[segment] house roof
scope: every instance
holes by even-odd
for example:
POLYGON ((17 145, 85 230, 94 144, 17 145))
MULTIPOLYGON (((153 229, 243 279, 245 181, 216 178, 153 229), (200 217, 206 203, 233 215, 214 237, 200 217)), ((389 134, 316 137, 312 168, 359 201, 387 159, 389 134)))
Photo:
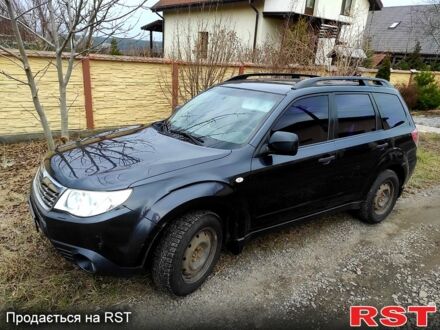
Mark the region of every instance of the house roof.
MULTIPOLYGON (((211 3, 218 4, 222 3, 239 2, 245 2, 245 0, 159 0, 150 10, 157 11, 161 11, 173 9, 181 7, 194 6, 198 6, 207 4, 211 3)), ((382 9, 383 5, 381 0, 369 0, 370 4, 370 10, 378 10, 382 9)))
POLYGON ((151 10, 157 12, 157 11, 161 11, 175 9, 181 7, 199 6, 203 5, 212 4, 216 4, 236 2, 244 2, 248 0, 161 0, 151 7, 151 10))
MULTIPOLYGON (((15 45, 15 37, 10 20, 7 18, 0 17, 0 42, 4 43, 8 43, 13 42, 15 45)), ((26 30, 23 26, 19 25, 19 29, 23 40, 26 42, 33 42, 37 39, 34 34, 26 30)))
POLYGON ((420 42, 421 50, 421 54, 430 55, 440 54, 440 44, 436 41, 440 41, 440 35, 435 39, 429 31, 427 22, 434 18, 433 5, 418 5, 416 6, 385 7, 380 11, 376 11, 370 12, 367 23, 366 34, 370 41, 370 46, 375 52, 392 53, 411 53, 416 45, 417 41, 420 42))
POLYGON ((141 27, 142 30, 158 32, 163 32, 163 20, 156 20, 141 27))
POLYGON ((372 67, 374 67, 374 68, 380 65, 386 57, 388 55, 384 53, 376 53, 378 54, 374 54, 372 58, 372 67))

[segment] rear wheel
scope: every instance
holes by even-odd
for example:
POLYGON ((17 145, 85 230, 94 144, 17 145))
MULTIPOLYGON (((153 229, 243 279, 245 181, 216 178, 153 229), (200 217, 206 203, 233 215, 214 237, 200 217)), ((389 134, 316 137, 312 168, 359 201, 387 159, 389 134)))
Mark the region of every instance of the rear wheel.
POLYGON ((365 222, 374 224, 382 221, 390 214, 393 209, 399 194, 399 180, 395 172, 391 170, 384 170, 377 178, 370 189, 365 200, 362 204, 359 213, 359 217, 365 222))
POLYGON ((177 219, 166 229, 162 238, 155 251, 152 270, 153 278, 155 283, 159 288, 180 296, 186 295, 197 289, 211 272, 219 258, 222 242, 222 229, 219 216, 214 213, 209 211, 196 211, 198 212, 189 213, 177 219))

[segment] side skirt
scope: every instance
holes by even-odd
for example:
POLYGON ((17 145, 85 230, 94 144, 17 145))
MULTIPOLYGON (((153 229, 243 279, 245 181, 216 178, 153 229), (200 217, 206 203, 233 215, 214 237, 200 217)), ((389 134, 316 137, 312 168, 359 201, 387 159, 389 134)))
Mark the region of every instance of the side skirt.
POLYGON ((231 252, 235 254, 239 254, 242 250, 247 241, 257 236, 282 229, 291 225, 294 223, 305 221, 315 217, 338 212, 348 210, 358 209, 363 202, 359 201, 345 204, 329 209, 304 216, 290 220, 274 225, 264 228, 249 232, 243 237, 238 238, 234 239, 229 242, 228 247, 231 252))

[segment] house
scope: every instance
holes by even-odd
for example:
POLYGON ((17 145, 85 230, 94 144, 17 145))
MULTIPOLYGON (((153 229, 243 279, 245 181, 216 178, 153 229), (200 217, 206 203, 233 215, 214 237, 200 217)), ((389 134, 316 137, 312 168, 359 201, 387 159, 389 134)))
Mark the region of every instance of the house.
MULTIPOLYGON (((163 22, 162 26, 165 57, 170 57, 177 47, 188 47, 187 40, 196 39, 196 44, 203 49, 200 53, 204 54, 208 48, 210 34, 219 21, 234 31, 243 48, 254 50, 265 45, 267 41, 281 40, 281 31, 287 22, 294 22, 303 17, 310 22, 315 36, 316 63, 325 65, 332 64, 330 54, 337 45, 357 49, 361 47, 369 10, 381 10, 383 6, 380 0, 248 0, 244 1, 236 0, 160 0, 150 9, 157 13, 162 12, 163 22)), ((356 51, 359 56, 366 56, 363 52, 356 51)))
POLYGON ((393 65, 397 65, 418 47, 420 52, 421 58, 428 64, 440 61, 440 10, 438 6, 432 5, 415 5, 412 6, 385 7, 380 11, 372 11, 369 15, 366 30, 366 35, 369 41, 369 45, 375 54, 374 60, 376 66, 388 55, 391 59, 393 65), (437 31, 431 29, 437 25, 437 31))
MULTIPOLYGON (((6 47, 11 48, 15 48, 17 47, 16 43, 16 39, 12 27, 11 22, 8 18, 0 17, 0 44, 6 47)), ((19 28, 22 39, 26 47, 38 48, 38 41, 35 35, 27 30, 24 26, 20 25, 19 24, 19 28)))

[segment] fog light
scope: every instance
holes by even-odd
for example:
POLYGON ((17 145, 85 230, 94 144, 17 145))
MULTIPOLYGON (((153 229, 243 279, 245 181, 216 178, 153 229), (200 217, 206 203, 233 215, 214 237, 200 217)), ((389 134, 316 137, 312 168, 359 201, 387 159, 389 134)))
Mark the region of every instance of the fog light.
POLYGON ((75 263, 83 270, 89 273, 95 273, 96 271, 95 264, 94 266, 93 262, 84 256, 80 255, 77 255, 73 258, 75 258, 75 263))

